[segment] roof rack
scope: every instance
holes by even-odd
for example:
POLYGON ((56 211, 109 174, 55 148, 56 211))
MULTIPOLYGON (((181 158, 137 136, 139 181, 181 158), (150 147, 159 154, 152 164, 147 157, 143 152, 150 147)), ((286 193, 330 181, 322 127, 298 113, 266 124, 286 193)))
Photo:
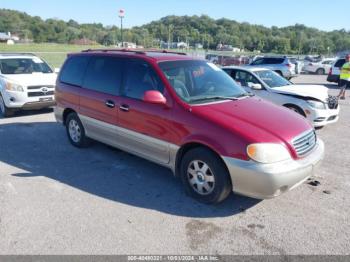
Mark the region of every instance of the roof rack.
POLYGON ((182 52, 178 52, 165 50, 149 49, 88 49, 86 50, 81 51, 84 52, 118 52, 133 53, 137 54, 146 55, 146 53, 157 53, 174 54, 183 55, 187 55, 186 53, 182 52))

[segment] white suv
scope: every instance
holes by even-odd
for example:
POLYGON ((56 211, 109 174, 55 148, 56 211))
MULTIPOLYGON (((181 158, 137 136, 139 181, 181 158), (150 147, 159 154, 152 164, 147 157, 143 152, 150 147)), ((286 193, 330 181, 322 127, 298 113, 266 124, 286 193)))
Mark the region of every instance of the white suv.
POLYGON ((57 75, 50 67, 49 65, 37 56, 30 54, 18 54, 0 53, 0 114, 5 117, 10 116, 17 110, 24 110, 41 109, 55 105, 54 96, 55 83, 57 75))

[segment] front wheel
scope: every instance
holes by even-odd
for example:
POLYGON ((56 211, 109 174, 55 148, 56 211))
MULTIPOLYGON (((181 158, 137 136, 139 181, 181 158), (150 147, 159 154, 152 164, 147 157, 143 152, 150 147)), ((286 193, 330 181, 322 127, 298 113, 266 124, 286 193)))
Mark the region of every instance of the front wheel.
POLYGON ((70 113, 67 118, 66 121, 65 126, 66 124, 66 129, 69 140, 73 146, 80 148, 81 148, 85 147, 89 145, 89 140, 87 136, 86 138, 84 126, 82 124, 77 114, 75 113, 70 113))
POLYGON ((0 114, 4 117, 9 117, 13 115, 14 113, 14 111, 6 106, 5 102, 4 101, 2 96, 0 94, 0 114))
POLYGON ((195 148, 186 153, 182 159, 180 173, 181 171, 181 179, 187 193, 194 198, 201 202, 208 204, 214 204, 222 202, 228 197, 232 190, 232 185, 229 173, 221 159, 213 152, 205 148, 195 148))
POLYGON ((325 70, 321 68, 317 70, 316 73, 318 75, 324 75, 325 74, 325 70))

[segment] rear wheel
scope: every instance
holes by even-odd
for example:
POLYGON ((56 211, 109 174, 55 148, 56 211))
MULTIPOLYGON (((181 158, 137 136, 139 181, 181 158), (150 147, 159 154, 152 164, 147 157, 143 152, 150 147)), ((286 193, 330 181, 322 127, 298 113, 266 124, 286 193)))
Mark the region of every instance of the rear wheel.
POLYGON ((87 147, 89 144, 89 140, 87 136, 86 138, 84 126, 82 124, 77 114, 75 113, 71 113, 67 116, 66 123, 66 129, 68 137, 72 145, 79 148, 87 147))
POLYGON ((4 101, 2 96, 0 94, 0 114, 4 117, 8 117, 13 115, 14 113, 14 111, 6 106, 5 102, 4 101))
POLYGON ((325 69, 321 68, 319 68, 318 70, 317 68, 316 74, 319 75, 324 75, 325 73, 325 69))
POLYGON ((180 173, 181 171, 181 179, 187 193, 194 198, 201 202, 208 204, 214 204, 222 202, 228 197, 232 190, 232 185, 229 173, 221 159, 214 153, 208 149, 204 148, 195 148, 186 153, 182 159, 180 173))

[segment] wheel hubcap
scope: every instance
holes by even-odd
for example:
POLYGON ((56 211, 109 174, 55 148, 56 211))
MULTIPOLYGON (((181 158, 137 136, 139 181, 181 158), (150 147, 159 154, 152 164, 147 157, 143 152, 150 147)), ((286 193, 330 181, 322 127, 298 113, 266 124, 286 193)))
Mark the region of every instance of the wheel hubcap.
POLYGON ((196 192, 201 195, 208 195, 212 193, 215 187, 215 178, 213 173, 208 165, 204 162, 199 160, 196 160, 191 162, 188 168, 187 173, 187 177, 190 184, 193 189, 196 192))
POLYGON ((71 138, 75 143, 79 143, 81 138, 81 130, 77 121, 73 119, 69 123, 69 133, 71 138))

